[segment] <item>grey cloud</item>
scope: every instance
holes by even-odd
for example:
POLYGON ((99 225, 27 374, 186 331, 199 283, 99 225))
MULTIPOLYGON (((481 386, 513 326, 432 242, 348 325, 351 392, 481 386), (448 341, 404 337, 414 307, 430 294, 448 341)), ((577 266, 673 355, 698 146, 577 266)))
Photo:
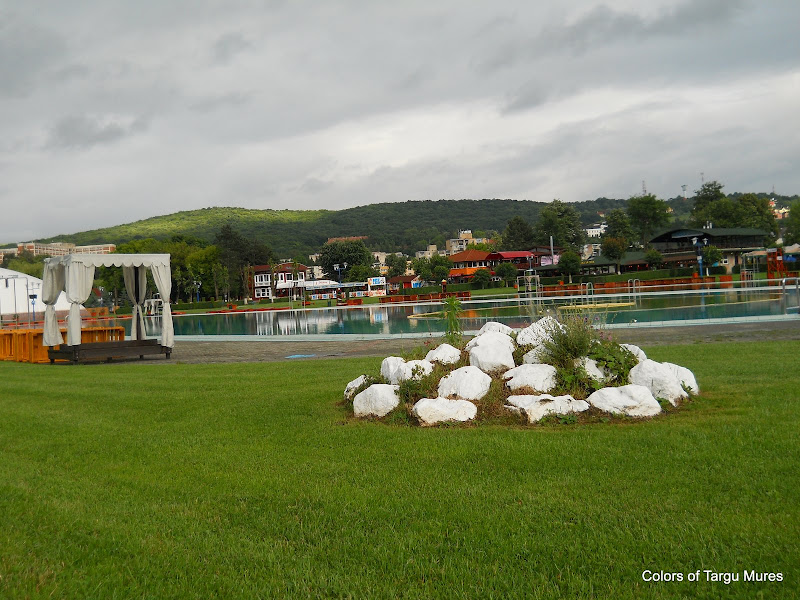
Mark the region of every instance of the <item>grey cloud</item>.
POLYGON ((241 106, 247 103, 253 94, 249 92, 231 92, 224 94, 210 96, 197 100, 189 105, 192 110, 203 113, 215 111, 215 110, 241 106))
POLYGON ((59 60, 67 46, 62 37, 47 29, 24 21, 11 14, 0 12, 0 95, 12 96, 28 94, 45 70, 59 60))
POLYGON ((112 143, 132 134, 142 131, 147 128, 147 122, 140 117, 127 124, 112 120, 103 120, 82 115, 65 116, 57 122, 51 130, 48 144, 49 148, 86 148, 98 145, 112 143))
POLYGON ((217 62, 226 63, 238 54, 252 47, 251 43, 239 32, 227 33, 219 37, 214 44, 213 49, 213 53, 214 57, 217 62))

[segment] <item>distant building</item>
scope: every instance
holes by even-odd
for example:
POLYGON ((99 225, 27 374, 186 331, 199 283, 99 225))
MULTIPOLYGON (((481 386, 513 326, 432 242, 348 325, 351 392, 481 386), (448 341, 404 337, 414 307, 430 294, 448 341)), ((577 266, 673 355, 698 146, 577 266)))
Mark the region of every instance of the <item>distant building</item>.
POLYGON ((707 245, 713 245, 721 250, 723 257, 719 265, 726 267, 727 272, 731 273, 734 266, 741 265, 741 258, 742 254, 763 248, 769 233, 763 230, 751 228, 710 228, 685 228, 668 230, 657 235, 650 240, 650 245, 663 254, 665 263, 681 263, 676 266, 690 266, 697 263, 697 251, 707 245))
POLYGON ((470 245, 490 243, 492 241, 488 238, 474 238, 471 230, 460 230, 457 238, 450 239, 446 241, 446 254, 451 255, 466 250, 470 245))
POLYGON ((354 241, 363 241, 368 239, 368 236, 346 236, 344 237, 337 237, 329 238, 325 243, 341 242, 354 241))
POLYGON ((490 254, 489 252, 474 249, 470 249, 456 254, 450 255, 449 258, 452 263, 449 276, 454 282, 467 282, 474 276, 475 272, 482 268, 489 268, 489 264, 487 259, 490 254))
POLYGON ((604 222, 598 224, 594 224, 585 229, 588 238, 596 238, 601 236, 605 232, 607 228, 607 224, 604 222))
POLYGON ((431 244, 433 245, 428 245, 426 250, 422 251, 418 251, 414 254, 416 258, 430 258, 435 255, 446 255, 448 252, 438 250, 436 244, 431 244))
POLYGON ((50 256, 62 256, 70 254, 104 254, 113 253, 116 249, 116 244, 104 244, 77 246, 75 244, 63 242, 49 243, 28 242, 17 244, 17 255, 27 251, 35 256, 49 255, 50 256))

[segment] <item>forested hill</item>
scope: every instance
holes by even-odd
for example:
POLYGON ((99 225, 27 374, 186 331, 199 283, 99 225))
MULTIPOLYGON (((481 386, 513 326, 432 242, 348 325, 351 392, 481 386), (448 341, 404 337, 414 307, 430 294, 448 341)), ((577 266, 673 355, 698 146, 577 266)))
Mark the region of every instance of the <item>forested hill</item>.
MULTIPOLYGON (((367 236, 366 245, 374 250, 413 252, 435 243, 442 249, 446 239, 456 237, 459 229, 471 229, 476 236, 503 231, 511 217, 520 216, 532 224, 537 220, 541 209, 547 203, 522 200, 498 199, 477 200, 447 200, 373 204, 342 210, 258 210, 218 207, 174 213, 107 228, 54 237, 38 241, 64 241, 78 244, 109 243, 120 244, 131 240, 148 238, 167 239, 177 235, 189 236, 212 242, 222 226, 228 224, 247 238, 256 239, 270 246, 280 257, 298 257, 317 251, 330 237, 367 236)), ((595 200, 571 203, 580 214, 583 224, 588 225, 600 221, 598 213, 627 205, 627 200, 599 198, 595 200)), ((674 209, 673 218, 677 223, 686 218, 691 209, 692 199, 675 198, 667 201, 674 209)))
MULTIPOLYGON (((66 241, 81 245, 97 243, 123 243, 131 240, 148 238, 167 239, 175 235, 193 236, 211 242, 223 224, 229 224, 246 237, 261 240, 282 256, 295 256, 317 251, 328 238, 347 236, 368 236, 366 243, 372 249, 409 252, 424 248, 429 242, 443 247, 444 240, 456 236, 459 229, 470 229, 474 232, 502 232, 509 220, 518 215, 531 222, 535 222, 544 203, 540 202, 498 199, 478 200, 448 200, 374 204, 336 211, 322 210, 258 210, 218 207, 174 213, 116 226, 49 238, 40 241, 66 241)), ((598 212, 625 205, 625 200, 602 199, 573 203, 586 225, 598 221, 598 212)))

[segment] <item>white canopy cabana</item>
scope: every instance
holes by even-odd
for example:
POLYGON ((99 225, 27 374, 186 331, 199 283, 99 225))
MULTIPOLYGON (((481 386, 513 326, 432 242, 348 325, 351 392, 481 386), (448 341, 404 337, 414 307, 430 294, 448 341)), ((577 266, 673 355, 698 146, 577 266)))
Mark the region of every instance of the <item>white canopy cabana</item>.
POLYGON ((99 266, 122 267, 126 290, 133 303, 131 335, 134 340, 144 339, 144 322, 142 308, 146 293, 146 268, 150 269, 156 286, 163 301, 161 346, 171 348, 175 345, 172 318, 169 302, 171 291, 170 254, 71 254, 64 256, 45 259, 42 292, 42 299, 46 306, 43 342, 44 346, 55 346, 64 343, 59 329, 54 305, 61 291, 65 292, 70 305, 67 321, 67 346, 73 346, 81 344, 81 330, 80 307, 88 298, 92 290, 95 268, 99 266))

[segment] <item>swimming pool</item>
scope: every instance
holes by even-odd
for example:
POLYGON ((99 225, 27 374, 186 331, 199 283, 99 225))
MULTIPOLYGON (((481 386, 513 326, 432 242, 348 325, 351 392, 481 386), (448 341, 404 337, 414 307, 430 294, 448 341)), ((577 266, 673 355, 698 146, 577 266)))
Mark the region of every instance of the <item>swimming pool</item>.
MULTIPOLYGON (((758 288, 680 291, 532 299, 509 298, 465 301, 460 319, 464 332, 478 331, 487 321, 498 321, 516 328, 525 326, 543 314, 554 314, 566 311, 578 311, 599 324, 615 327, 696 323, 745 320, 797 318, 798 292, 796 287, 763 286, 758 288)), ((214 314, 178 315, 174 317, 175 335, 190 338, 222 336, 253 336, 257 337, 338 335, 361 336, 406 336, 413 337, 434 335, 445 331, 445 324, 440 315, 441 303, 377 305, 291 310, 261 311, 214 314)), ((148 316, 145 320, 147 336, 160 335, 160 318, 148 316)), ((131 322, 127 320, 122 322, 128 334, 131 322)))

